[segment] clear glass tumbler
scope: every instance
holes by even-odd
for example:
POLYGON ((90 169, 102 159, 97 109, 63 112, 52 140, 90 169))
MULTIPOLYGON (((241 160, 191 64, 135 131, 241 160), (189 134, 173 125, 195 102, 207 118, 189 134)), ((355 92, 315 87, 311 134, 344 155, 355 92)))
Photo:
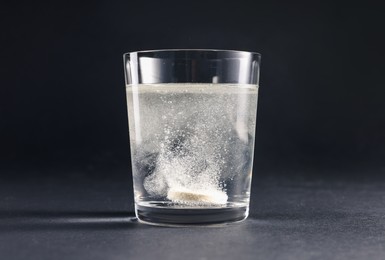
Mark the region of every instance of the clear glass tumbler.
POLYGON ((180 49, 176 50, 159 50, 132 52, 124 54, 124 60, 132 167, 136 215, 140 222, 158 225, 200 225, 229 223, 244 220, 248 215, 253 160, 257 104, 260 58, 258 53, 239 51, 199 49, 180 49))

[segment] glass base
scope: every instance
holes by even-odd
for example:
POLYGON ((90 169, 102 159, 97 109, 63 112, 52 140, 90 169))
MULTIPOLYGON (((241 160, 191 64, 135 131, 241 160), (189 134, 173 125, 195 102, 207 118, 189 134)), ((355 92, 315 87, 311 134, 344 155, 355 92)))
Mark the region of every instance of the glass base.
POLYGON ((170 202, 147 202, 140 205, 136 204, 136 215, 139 221, 146 224, 164 226, 196 226, 219 225, 229 224, 242 221, 247 218, 249 211, 248 206, 236 206, 229 203, 226 205, 219 207, 189 207, 180 205, 170 202))

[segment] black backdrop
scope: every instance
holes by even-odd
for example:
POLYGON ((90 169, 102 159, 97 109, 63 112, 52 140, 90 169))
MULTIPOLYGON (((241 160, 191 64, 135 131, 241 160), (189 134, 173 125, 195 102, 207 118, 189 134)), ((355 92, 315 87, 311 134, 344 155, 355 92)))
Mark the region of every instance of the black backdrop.
POLYGON ((252 1, 127 1, 29 2, 9 1, 0 8, 1 39, 0 60, 0 132, 0 161, 2 169, 15 169, 23 175, 39 169, 58 169, 56 176, 68 174, 66 168, 90 173, 103 169, 117 176, 126 174, 129 170, 128 132, 122 57, 123 52, 147 49, 174 48, 209 48, 257 51, 262 54, 262 64, 255 160, 255 170, 260 174, 288 174, 300 171, 306 174, 318 173, 324 175, 377 174, 384 171, 385 138, 384 31, 384 7, 378 4, 345 2, 309 1, 305 4, 252 1))

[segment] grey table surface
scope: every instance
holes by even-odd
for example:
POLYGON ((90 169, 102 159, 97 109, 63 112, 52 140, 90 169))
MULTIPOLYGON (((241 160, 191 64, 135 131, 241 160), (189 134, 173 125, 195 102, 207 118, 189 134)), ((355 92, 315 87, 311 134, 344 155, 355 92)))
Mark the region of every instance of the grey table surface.
POLYGON ((80 172, 74 172, 59 178, 54 174, 35 177, 36 172, 22 179, 16 177, 0 179, 0 259, 10 260, 17 259, 68 259, 109 259, 113 260, 128 259, 320 259, 385 259, 385 182, 372 180, 368 181, 329 180, 298 178, 255 178, 252 192, 251 213, 249 218, 244 222, 223 227, 199 227, 177 228, 156 227, 141 224, 136 221, 132 212, 133 208, 129 177, 113 178, 87 175, 80 172))

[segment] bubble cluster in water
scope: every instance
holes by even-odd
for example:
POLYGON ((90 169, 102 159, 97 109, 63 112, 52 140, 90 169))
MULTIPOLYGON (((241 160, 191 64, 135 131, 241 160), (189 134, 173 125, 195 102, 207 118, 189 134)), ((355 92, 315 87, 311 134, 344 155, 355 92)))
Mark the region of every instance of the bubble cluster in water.
POLYGON ((129 116, 140 118, 140 126, 130 127, 131 138, 135 137, 135 143, 133 159, 136 163, 137 175, 142 180, 144 191, 152 198, 165 198, 178 203, 193 204, 221 204, 226 203, 228 197, 226 193, 228 181, 243 173, 246 168, 250 166, 252 152, 255 117, 255 112, 249 109, 255 107, 256 100, 250 100, 250 90, 239 91, 239 88, 234 89, 217 86, 190 86, 176 85, 164 87, 154 88, 148 91, 140 90, 136 114, 129 116))

